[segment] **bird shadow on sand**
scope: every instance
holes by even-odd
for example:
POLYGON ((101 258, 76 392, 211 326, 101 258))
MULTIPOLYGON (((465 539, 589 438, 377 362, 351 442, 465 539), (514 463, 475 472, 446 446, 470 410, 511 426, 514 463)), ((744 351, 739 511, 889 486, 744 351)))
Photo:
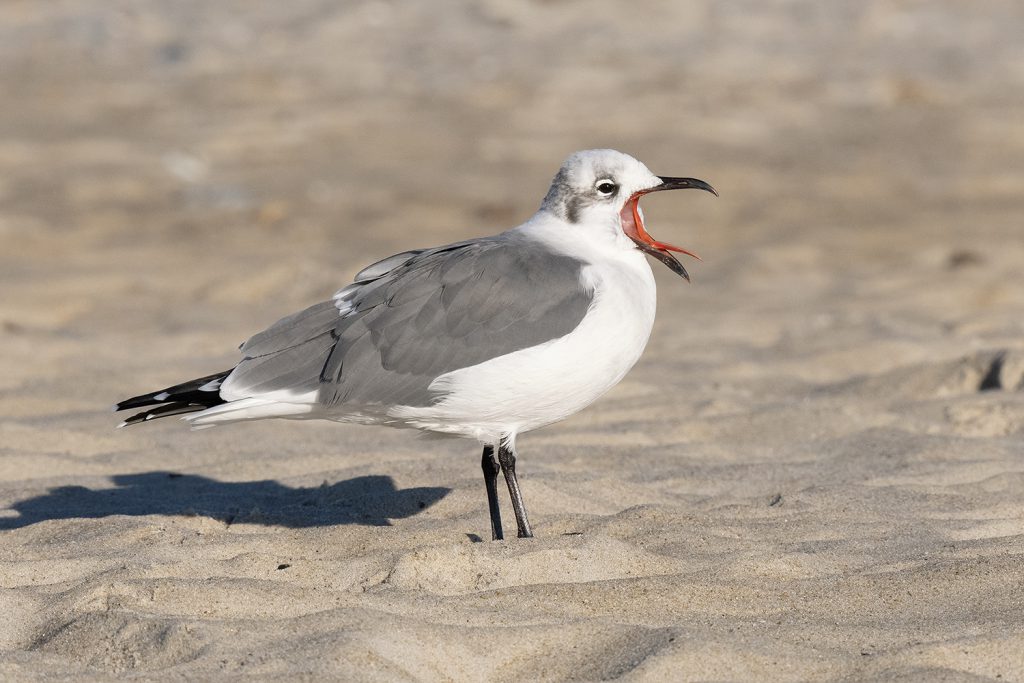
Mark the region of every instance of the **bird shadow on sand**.
POLYGON ((52 489, 45 494, 14 503, 9 507, 20 516, 0 518, 0 529, 14 529, 51 519, 99 518, 116 515, 140 516, 147 515, 204 516, 230 524, 251 524, 297 528, 350 524, 389 526, 391 519, 408 517, 434 504, 450 492, 449 488, 427 487, 397 489, 391 477, 379 475, 362 476, 316 487, 289 487, 275 481, 224 482, 200 476, 161 471, 113 476, 111 488, 92 489, 81 486, 65 486, 52 489))

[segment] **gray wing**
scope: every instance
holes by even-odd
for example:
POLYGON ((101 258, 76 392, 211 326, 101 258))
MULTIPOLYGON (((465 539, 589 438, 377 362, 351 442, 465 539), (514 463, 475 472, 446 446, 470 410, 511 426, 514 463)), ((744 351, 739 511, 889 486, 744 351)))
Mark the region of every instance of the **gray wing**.
POLYGON ((326 406, 427 405, 435 398, 427 388, 437 376, 566 335, 583 320, 594 295, 580 284, 581 262, 569 256, 553 254, 537 244, 505 238, 473 241, 396 255, 360 271, 356 282, 337 293, 334 302, 324 302, 284 319, 242 345, 244 357, 223 386, 233 398, 283 390, 304 393, 317 390, 319 402, 326 406))

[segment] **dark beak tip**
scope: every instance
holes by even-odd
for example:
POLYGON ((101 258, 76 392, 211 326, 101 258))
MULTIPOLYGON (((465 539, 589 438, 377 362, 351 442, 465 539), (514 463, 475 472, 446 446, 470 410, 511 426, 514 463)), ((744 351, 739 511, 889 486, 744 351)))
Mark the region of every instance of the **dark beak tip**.
POLYGON ((634 240, 640 250, 652 257, 660 261, 679 276, 690 282, 690 277, 682 263, 669 252, 665 250, 656 248, 640 241, 634 240))
POLYGON ((708 183, 702 180, 695 178, 659 177, 664 185, 654 188, 654 191, 678 189, 699 189, 709 192, 718 198, 720 196, 716 189, 708 183))

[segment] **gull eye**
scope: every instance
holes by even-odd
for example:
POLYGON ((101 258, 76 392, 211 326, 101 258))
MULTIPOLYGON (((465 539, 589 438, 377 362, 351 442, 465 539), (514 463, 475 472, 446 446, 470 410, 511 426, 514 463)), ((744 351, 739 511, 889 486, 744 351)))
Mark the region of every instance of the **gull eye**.
POLYGON ((612 196, 618 191, 618 185, 611 181, 606 179, 607 180, 601 180, 595 185, 598 192, 606 196, 612 196))

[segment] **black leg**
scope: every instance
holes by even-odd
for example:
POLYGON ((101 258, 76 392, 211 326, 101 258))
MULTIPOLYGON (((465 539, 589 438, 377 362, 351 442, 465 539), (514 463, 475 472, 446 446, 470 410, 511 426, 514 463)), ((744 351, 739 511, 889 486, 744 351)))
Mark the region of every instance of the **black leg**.
POLYGON ((482 466, 487 494, 492 532, 492 540, 503 540, 503 533, 497 491, 497 478, 500 471, 500 466, 494 454, 493 446, 488 445, 483 448, 482 461, 482 466))
POLYGON ((506 480, 516 518, 519 538, 532 538, 533 534, 527 516, 521 493, 516 476, 515 466, 516 462, 516 456, 513 450, 504 443, 499 443, 498 458, 506 480))

